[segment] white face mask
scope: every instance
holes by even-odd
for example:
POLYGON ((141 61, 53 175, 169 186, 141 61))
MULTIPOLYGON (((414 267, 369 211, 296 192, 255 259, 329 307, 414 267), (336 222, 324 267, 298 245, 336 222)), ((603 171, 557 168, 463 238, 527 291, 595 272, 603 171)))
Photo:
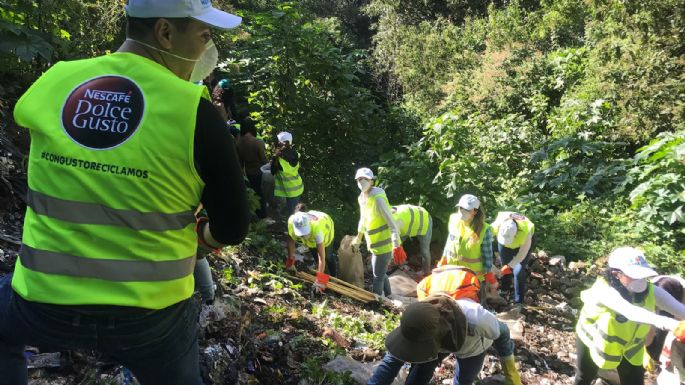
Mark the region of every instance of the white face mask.
POLYGON ((191 82, 196 82, 201 81, 208 76, 216 68, 218 61, 218 51, 211 38, 206 44, 204 52, 199 59, 190 59, 158 48, 143 42, 131 38, 127 38, 126 41, 132 41, 136 43, 164 54, 166 54, 181 60, 195 63, 193 70, 188 80, 191 82))
POLYGON ((361 179, 357 181, 358 189, 359 187, 360 191, 365 192, 371 187, 371 183, 369 180, 363 179, 361 179))
POLYGON ((627 287, 628 290, 634 293, 640 293, 644 292, 647 288, 647 280, 645 279, 635 279, 630 282, 627 287))
POLYGON ((194 82, 201 81, 211 74, 213 70, 217 67, 218 59, 218 51, 215 45, 211 39, 207 43, 206 48, 202 55, 196 63, 191 74, 189 81, 194 82))

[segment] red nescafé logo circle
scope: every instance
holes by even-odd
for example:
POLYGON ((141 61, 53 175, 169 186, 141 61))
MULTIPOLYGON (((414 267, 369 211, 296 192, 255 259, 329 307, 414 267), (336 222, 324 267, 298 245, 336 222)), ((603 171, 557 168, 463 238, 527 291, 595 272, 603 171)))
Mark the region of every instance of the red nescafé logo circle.
POLYGON ((120 76, 108 75, 88 80, 75 88, 68 97, 62 108, 62 126, 69 137, 82 146, 93 149, 109 149, 119 146, 130 138, 138 128, 142 118, 145 105, 144 98, 140 89, 132 80, 120 76))

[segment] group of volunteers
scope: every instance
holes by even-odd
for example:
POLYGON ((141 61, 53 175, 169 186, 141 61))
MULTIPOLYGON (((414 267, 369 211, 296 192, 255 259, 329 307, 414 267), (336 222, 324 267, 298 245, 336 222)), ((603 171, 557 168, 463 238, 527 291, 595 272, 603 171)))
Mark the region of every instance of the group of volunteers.
MULTIPOLYGON (((507 327, 486 309, 486 296, 497 292, 500 280, 504 289, 513 291, 514 304, 525 304, 527 267, 530 252, 535 244, 535 225, 528 217, 516 212, 499 212, 491 225, 485 221, 485 211, 477 197, 470 194, 462 195, 456 205, 457 211, 449 216, 448 235, 442 255, 435 269, 431 270, 430 246, 432 230, 432 218, 424 208, 410 205, 391 206, 384 190, 376 186, 373 172, 368 168, 361 168, 354 174, 360 193, 358 199, 360 214, 358 233, 353 243, 359 244, 363 237, 371 257, 374 293, 387 296, 392 294, 387 270, 390 263, 401 264, 407 258, 401 243, 408 237, 419 237, 424 278, 417 287, 418 302, 409 305, 402 315, 399 327, 386 337, 387 353, 369 381, 369 385, 391 384, 405 363, 412 364, 405 384, 428 384, 436 367, 451 353, 456 358, 453 385, 472 385, 482 368, 487 349, 492 345, 499 356, 507 385, 522 384, 513 356, 514 346, 507 327), (496 240, 501 268, 495 268, 493 246, 496 240)), ((669 353, 685 342, 685 310, 682 281, 669 277, 649 280, 658 275, 647 263, 641 250, 631 247, 619 247, 610 254, 606 269, 593 286, 580 294, 583 305, 576 328, 577 361, 574 385, 593 384, 600 369, 616 369, 622 385, 644 384, 645 372, 644 362, 649 362, 648 350, 658 360, 662 349, 669 353)), ((329 274, 335 274, 335 264, 330 248, 334 227, 330 215, 315 211, 304 212, 301 205, 288 221, 289 240, 287 266, 294 265, 294 242, 305 244, 318 256, 319 266, 315 288, 324 291, 329 274)), ((685 375, 677 371, 685 365, 681 362, 669 360, 664 367, 664 385, 678 385, 685 375)))
MULTIPOLYGON (((242 122, 238 150, 226 121, 236 110, 222 106, 221 91, 212 97, 202 82, 217 66, 218 55, 210 28, 228 29, 238 27, 242 18, 214 8, 210 0, 128 0, 126 7, 126 39, 116 52, 94 58, 54 63, 18 100, 13 113, 16 123, 30 131, 27 203, 21 247, 13 273, 0 277, 0 385, 27 385, 26 345, 55 350, 92 349, 125 365, 142 385, 201 385, 197 322, 200 303, 193 293, 197 288, 208 303, 214 298, 209 264, 198 255, 244 240, 251 220, 245 183, 258 190, 266 157, 251 122, 242 122), (141 171, 121 174, 105 172, 115 168, 141 171)), ((441 361, 452 353, 456 359, 453 384, 470 385, 477 379, 489 346, 497 352, 508 385, 521 384, 508 328, 487 309, 486 296, 498 292, 499 285, 513 291, 515 304, 526 303, 526 269, 535 240, 535 226, 529 218, 516 212, 500 212, 490 225, 478 197, 468 194, 460 198, 448 224, 449 235, 437 266, 432 270, 430 248, 434 220, 424 208, 408 204, 392 206, 369 168, 361 168, 355 173, 360 214, 354 245, 364 241, 371 256, 374 294, 390 296, 389 264, 401 265, 408 259, 401 243, 411 236, 419 240, 424 278, 416 287, 419 301, 406 307, 398 327, 386 337, 387 353, 368 384, 390 384, 406 362, 412 364, 406 384, 428 384, 441 361), (496 241, 501 268, 495 268, 493 246, 496 241)), ((580 295, 584 304, 576 329, 578 355, 575 384, 591 384, 600 369, 617 369, 622 385, 644 384, 644 367, 667 356, 663 366, 675 383, 682 379, 685 306, 682 280, 656 276, 639 249, 624 247, 611 252, 606 270, 593 286, 580 295)), ((334 220, 328 213, 309 209, 299 200, 305 188, 299 173, 300 159, 289 132, 277 134, 279 145, 268 167, 274 180, 274 196, 284 199, 288 217, 287 268, 295 266, 295 243, 308 247, 318 265, 315 287, 321 293, 338 268, 333 250, 334 220)), ((257 217, 266 216, 263 202, 257 217)), ((219 80, 215 87, 229 89, 219 80)))

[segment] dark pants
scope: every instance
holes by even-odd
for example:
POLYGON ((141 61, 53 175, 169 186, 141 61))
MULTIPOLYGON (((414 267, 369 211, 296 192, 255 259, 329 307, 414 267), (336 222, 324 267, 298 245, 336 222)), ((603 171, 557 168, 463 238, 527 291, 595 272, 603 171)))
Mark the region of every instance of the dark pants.
MULTIPOLYGON (((333 244, 332 244, 325 248, 325 266, 326 264, 325 273, 333 277, 337 277, 337 272, 338 262, 337 255, 333 255, 333 244)), ((310 252, 316 266, 315 269, 318 269, 318 250, 315 248, 309 248, 310 252)))
MULTIPOLYGON (((455 364, 454 375, 452 385, 471 385, 476 379, 482 368, 485 356, 485 352, 475 356, 466 358, 457 358, 455 364)), ((382 361, 375 370, 367 385, 391 385, 405 362, 387 352, 382 361)), ((435 369, 450 353, 440 353, 437 359, 429 362, 417 364, 412 364, 409 374, 404 385, 424 385, 428 384, 432 377, 435 369)))
POLYGON ((158 311, 144 309, 109 306, 66 306, 42 304, 26 301, 13 291, 10 285, 12 274, 0 278, 0 385, 27 385, 27 364, 24 355, 25 344, 49 351, 85 349, 97 351, 113 358, 132 371, 141 385, 171 384, 178 385, 201 385, 197 327, 198 302, 192 298, 158 311))
MULTIPOLYGON (((530 253, 535 245, 535 235, 533 235, 531 246, 528 253, 521 263, 518 272, 510 275, 502 276, 501 281, 502 289, 508 291, 514 290, 514 303, 524 303, 525 295, 527 291, 527 275, 528 263, 530 259, 530 253)), ((498 243, 497 245, 502 265, 507 264, 517 255, 519 248, 513 249, 508 248, 498 243)))
MULTIPOLYGON (((588 347, 576 336, 576 347, 577 361, 574 385, 591 385, 594 381, 597 375, 599 369, 592 359, 588 347)), ((621 385, 644 385, 645 369, 640 365, 636 366, 624 359, 620 363, 617 369, 621 385)))
POLYGON ((257 174, 251 175, 246 175, 248 179, 249 183, 249 187, 253 189, 259 197, 260 207, 257 209, 256 214, 259 219, 262 219, 266 217, 266 201, 263 195, 262 188, 262 174, 261 173, 257 174))

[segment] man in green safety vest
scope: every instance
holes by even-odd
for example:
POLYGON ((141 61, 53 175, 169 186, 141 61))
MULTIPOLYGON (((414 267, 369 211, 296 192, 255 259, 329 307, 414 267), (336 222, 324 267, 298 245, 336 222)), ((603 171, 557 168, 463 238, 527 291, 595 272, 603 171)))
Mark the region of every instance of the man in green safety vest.
POLYGON ((399 229, 400 236, 403 243, 406 238, 417 237, 419 242, 420 253, 422 257, 422 269, 425 276, 431 274, 431 262, 430 245, 432 234, 432 219, 429 213, 423 207, 405 204, 392 207, 393 218, 399 229))
POLYGON ((226 29, 240 25, 241 18, 213 8, 210 0, 128 0, 126 40, 116 53, 89 59, 56 63, 31 86, 16 104, 14 115, 17 124, 30 130, 31 140, 28 171, 28 201, 21 248, 13 273, 0 279, 0 384, 28 384, 24 345, 69 349, 96 350, 114 358, 131 370, 140 384, 201 384, 196 320, 199 302, 191 298, 194 290, 193 272, 198 241, 210 248, 240 243, 246 235, 250 217, 245 188, 232 137, 212 103, 205 87, 191 83, 205 77, 215 67, 218 53, 212 42, 210 27, 226 29), (192 211, 202 202, 209 216, 196 221, 192 211))

